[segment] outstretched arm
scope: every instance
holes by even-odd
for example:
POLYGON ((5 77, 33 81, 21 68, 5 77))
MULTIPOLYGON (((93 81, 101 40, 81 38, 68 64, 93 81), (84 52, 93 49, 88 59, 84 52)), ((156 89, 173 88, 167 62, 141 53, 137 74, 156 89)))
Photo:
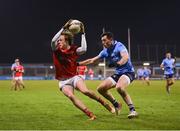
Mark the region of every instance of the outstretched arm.
POLYGON ((160 67, 163 71, 164 67, 164 63, 163 65, 164 62, 162 62, 160 66, 160 67))
POLYGON ((81 34, 82 32, 81 39, 81 47, 77 48, 76 52, 78 52, 76 53, 80 55, 83 54, 87 51, 87 44, 85 35, 85 31, 84 24, 83 23, 79 23, 81 24, 81 34))
POLYGON ((164 68, 163 64, 161 64, 160 67, 162 70, 164 68))
POLYGON ((92 64, 99 60, 100 59, 99 56, 95 56, 97 57, 92 58, 79 62, 79 65, 87 65, 92 64))

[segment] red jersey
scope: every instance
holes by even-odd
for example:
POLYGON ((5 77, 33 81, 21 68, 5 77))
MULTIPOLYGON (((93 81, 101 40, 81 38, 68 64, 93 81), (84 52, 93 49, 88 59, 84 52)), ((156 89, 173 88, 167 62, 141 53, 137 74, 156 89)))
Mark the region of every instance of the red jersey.
POLYGON ((89 75, 93 75, 94 73, 95 72, 91 69, 89 69, 88 73, 89 75))
POLYGON ((77 63, 76 61, 78 57, 78 53, 77 55, 76 50, 78 47, 74 45, 71 45, 69 50, 63 51, 59 48, 55 51, 53 53, 53 59, 55 67, 56 73, 56 79, 61 80, 59 79, 66 78, 70 78, 76 75, 77 75, 77 63))
POLYGON ((85 66, 78 66, 77 68, 79 76, 80 75, 85 75, 86 70, 87 72, 87 67, 85 66))
POLYGON ((23 75, 24 67, 21 65, 16 65, 14 68, 15 72, 14 75, 15 77, 19 77, 23 75))

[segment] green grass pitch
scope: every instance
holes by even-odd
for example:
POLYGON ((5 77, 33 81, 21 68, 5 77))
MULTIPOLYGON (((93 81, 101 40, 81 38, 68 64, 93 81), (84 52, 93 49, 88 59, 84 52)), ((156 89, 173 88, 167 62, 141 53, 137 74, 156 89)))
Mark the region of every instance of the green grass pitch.
MULTIPOLYGON (((85 104, 92 111, 96 114, 97 118, 95 121, 87 121, 88 117, 84 115, 81 111, 74 107, 74 105, 59 91, 58 86, 58 82, 54 80, 50 81, 25 81, 26 89, 19 91, 10 91, 11 81, 0 81, 0 130, 13 130, 11 129, 20 130, 54 130, 52 129, 59 130, 93 130, 122 130, 126 129, 135 130, 144 130, 148 129, 153 130, 157 130, 172 129, 176 130, 180 129, 180 81, 176 81, 176 82, 172 87, 170 96, 165 92, 165 81, 151 81, 151 85, 147 86, 138 81, 134 81, 128 88, 128 91, 131 96, 134 103, 139 116, 137 119, 128 119, 127 116, 129 112, 127 107, 120 96, 117 93, 115 89, 111 90, 113 94, 117 99, 123 103, 123 106, 121 114, 117 116, 108 112, 107 110, 98 103, 94 101, 83 95, 76 90, 75 93, 85 104)), ((86 81, 88 87, 93 90, 99 95, 96 90, 96 88, 100 81, 86 81)))

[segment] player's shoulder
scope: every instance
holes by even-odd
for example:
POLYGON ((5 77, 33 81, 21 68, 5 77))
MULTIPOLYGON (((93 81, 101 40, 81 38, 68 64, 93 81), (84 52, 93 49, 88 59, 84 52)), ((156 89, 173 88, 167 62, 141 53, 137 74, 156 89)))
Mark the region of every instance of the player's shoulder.
POLYGON ((125 48, 125 46, 122 42, 116 41, 115 42, 116 48, 125 48))
POLYGON ((122 42, 118 41, 115 40, 114 43, 118 45, 124 45, 122 42))
POLYGON ((123 43, 116 41, 115 45, 116 44, 115 50, 120 51, 120 52, 123 51, 127 51, 127 49, 123 43))

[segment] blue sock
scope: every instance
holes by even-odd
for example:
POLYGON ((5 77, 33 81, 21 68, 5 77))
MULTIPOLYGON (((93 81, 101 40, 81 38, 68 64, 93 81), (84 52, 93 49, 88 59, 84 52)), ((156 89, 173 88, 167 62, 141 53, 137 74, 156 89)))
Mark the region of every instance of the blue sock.
POLYGON ((115 106, 114 107, 118 108, 119 107, 119 103, 115 100, 111 103, 115 106))
POLYGON ((129 109, 131 112, 136 110, 135 109, 135 108, 133 104, 129 104, 128 107, 129 105, 129 109))

